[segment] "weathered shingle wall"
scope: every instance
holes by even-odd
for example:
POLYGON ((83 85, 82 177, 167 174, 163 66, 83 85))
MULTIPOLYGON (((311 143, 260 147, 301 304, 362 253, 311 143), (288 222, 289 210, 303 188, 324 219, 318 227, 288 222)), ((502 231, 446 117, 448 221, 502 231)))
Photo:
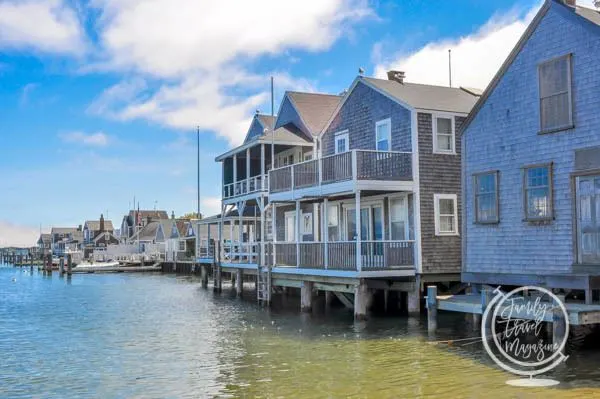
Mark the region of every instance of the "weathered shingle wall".
POLYGON ((303 131, 307 136, 307 137, 311 137, 307 129, 302 122, 300 117, 296 111, 296 110, 288 98, 286 97, 283 102, 280 108, 279 113, 277 117, 275 128, 276 129, 286 125, 290 123, 294 124, 297 128, 303 131))
POLYGON ((411 121, 410 112, 399 104, 373 89, 359 82, 330 125, 323 136, 323 157, 334 153, 334 141, 335 133, 345 130, 349 131, 349 149, 367 149, 374 150, 376 145, 375 126, 378 121, 391 118, 391 146, 393 151, 411 151, 411 121))
POLYGON ((255 137, 257 137, 261 136, 264 132, 264 128, 261 124, 256 117, 255 117, 252 122, 245 141, 246 142, 252 141, 255 137))
MULTIPOLYGON (((461 236, 435 236, 434 194, 457 194, 457 199, 459 233, 461 224, 461 165, 460 138, 458 133, 455 137, 456 154, 433 154, 433 131, 432 124, 433 116, 429 113, 418 113, 419 149, 419 176, 420 188, 422 267, 423 273, 446 273, 451 272, 458 273, 461 269, 461 236)), ((461 117, 454 117, 457 132, 466 118, 461 117)))
POLYGON ((549 273, 569 271, 573 262, 573 202, 570 174, 574 169, 574 149, 600 145, 600 75, 597 71, 600 60, 600 28, 577 17, 560 5, 554 3, 533 34, 466 131, 463 140, 465 160, 466 247, 465 272, 549 273), (572 52, 574 116, 575 129, 548 134, 539 135, 538 64, 542 62, 572 52), (554 206, 555 220, 545 225, 534 225, 523 221, 522 167, 527 165, 554 162, 554 206), (474 214, 472 174, 490 170, 499 170, 500 194, 500 223, 496 225, 474 225, 474 214))

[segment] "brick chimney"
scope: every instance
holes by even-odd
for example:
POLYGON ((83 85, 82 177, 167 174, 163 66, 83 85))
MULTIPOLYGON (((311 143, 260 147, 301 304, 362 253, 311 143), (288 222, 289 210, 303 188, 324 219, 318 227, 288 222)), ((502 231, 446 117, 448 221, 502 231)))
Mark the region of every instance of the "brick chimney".
POLYGON ((99 228, 99 232, 104 232, 105 230, 105 223, 104 218, 102 213, 100 217, 99 228))
POLYGON ((575 8, 576 6, 576 0, 563 0, 564 4, 570 7, 575 8))
POLYGON ((395 81, 402 84, 404 83, 405 76, 405 72, 403 71, 390 70, 387 73, 388 80, 395 81))

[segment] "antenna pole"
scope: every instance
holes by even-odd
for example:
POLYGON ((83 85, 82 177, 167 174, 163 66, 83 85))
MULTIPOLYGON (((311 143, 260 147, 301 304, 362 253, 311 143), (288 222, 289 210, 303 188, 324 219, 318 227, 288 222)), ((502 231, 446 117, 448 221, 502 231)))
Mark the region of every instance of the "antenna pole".
POLYGON ((272 131, 272 135, 271 156, 271 170, 275 169, 274 168, 275 145, 274 140, 275 125, 274 114, 274 79, 272 75, 271 78, 271 114, 273 122, 272 131))
POLYGON ((197 218, 200 219, 200 133, 199 126, 197 126, 197 218))
POLYGON ((452 72, 451 55, 451 49, 448 50, 448 54, 449 72, 449 87, 452 87, 452 72))

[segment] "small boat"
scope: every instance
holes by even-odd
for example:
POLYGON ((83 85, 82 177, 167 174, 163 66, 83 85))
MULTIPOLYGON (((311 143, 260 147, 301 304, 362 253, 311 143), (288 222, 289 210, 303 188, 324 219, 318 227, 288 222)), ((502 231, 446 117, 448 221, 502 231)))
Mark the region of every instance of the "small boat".
POLYGON ((104 261, 100 261, 96 260, 94 261, 87 261, 81 262, 76 265, 76 268, 80 268, 100 270, 110 268, 114 268, 119 266, 121 264, 117 261, 111 260, 104 261))

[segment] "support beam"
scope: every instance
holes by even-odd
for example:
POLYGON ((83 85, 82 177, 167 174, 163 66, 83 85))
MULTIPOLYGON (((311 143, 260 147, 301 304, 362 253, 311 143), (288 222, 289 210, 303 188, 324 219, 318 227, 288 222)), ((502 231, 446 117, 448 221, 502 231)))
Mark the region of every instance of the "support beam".
MULTIPOLYGON (((558 303, 553 303, 554 307, 552 316, 553 322, 552 327, 552 331, 553 347, 558 349, 565 337, 566 331, 566 325, 563 313, 561 309, 558 305, 558 303)), ((565 295, 557 295, 560 300, 564 303, 565 299, 565 295)))
POLYGON ((301 312, 312 312, 312 300, 313 282, 309 281, 303 281, 301 288, 301 312))
POLYGON ((426 302, 427 306, 428 322, 428 332, 432 333, 437 330, 437 312, 438 308, 437 297, 437 286, 433 285, 427 287, 427 298, 426 302))
POLYGON ((201 276, 202 288, 208 288, 208 276, 207 267, 206 265, 202 265, 201 268, 201 276))
POLYGON ((296 207, 295 228, 296 232, 295 236, 296 242, 296 266, 299 267, 300 263, 300 244, 299 246, 300 240, 300 215, 301 217, 300 210, 300 201, 296 200, 296 207))
POLYGON ((421 311, 421 295, 420 282, 417 275, 417 281, 415 282, 413 290, 407 293, 407 302, 408 314, 411 316, 419 316, 421 311))
POLYGON ((370 292, 367 285, 364 280, 361 279, 360 283, 355 287, 354 306, 354 316, 355 320, 367 320, 367 313, 370 300, 370 292))
POLYGON ((236 271, 235 278, 236 296, 241 297, 243 293, 243 271, 242 269, 237 269, 236 271))
POLYGON ((325 291, 325 307, 330 309, 333 298, 333 296, 334 294, 330 291, 325 291))
POLYGON ((324 200, 323 211, 323 219, 322 226, 323 224, 324 250, 324 268, 328 270, 329 262, 329 255, 328 257, 329 251, 328 244, 329 240, 328 223, 329 218, 328 211, 329 213, 328 199, 326 196, 324 200))

